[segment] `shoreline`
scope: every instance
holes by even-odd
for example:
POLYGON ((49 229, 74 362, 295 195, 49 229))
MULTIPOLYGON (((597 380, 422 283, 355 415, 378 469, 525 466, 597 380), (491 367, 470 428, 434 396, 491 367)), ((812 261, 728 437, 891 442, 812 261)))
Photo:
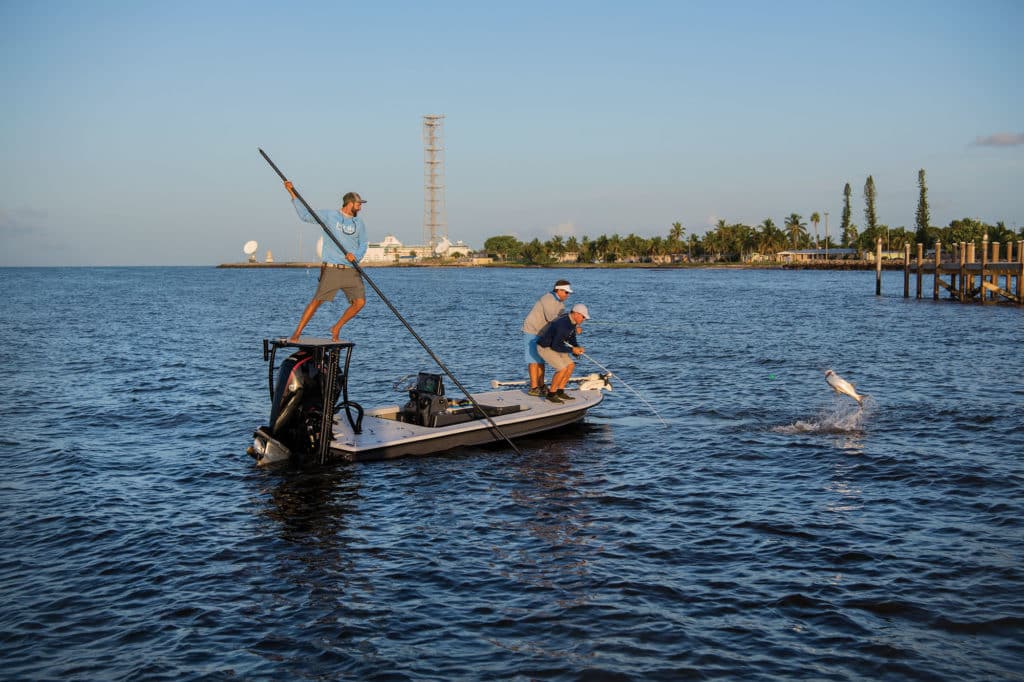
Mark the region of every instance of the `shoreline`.
MULTIPOLYGON (((644 269, 667 270, 704 269, 743 269, 872 271, 876 269, 875 263, 871 261, 836 260, 825 262, 790 263, 697 263, 675 264, 640 263, 564 263, 542 264, 501 263, 479 264, 450 262, 394 263, 360 263, 361 268, 413 268, 436 267, 471 268, 567 269, 644 269)), ((294 268, 319 268, 320 262, 301 262, 255 263, 241 262, 237 263, 224 263, 214 266, 219 269, 271 269, 294 268)), ((882 262, 882 270, 903 270, 903 261, 882 262)))

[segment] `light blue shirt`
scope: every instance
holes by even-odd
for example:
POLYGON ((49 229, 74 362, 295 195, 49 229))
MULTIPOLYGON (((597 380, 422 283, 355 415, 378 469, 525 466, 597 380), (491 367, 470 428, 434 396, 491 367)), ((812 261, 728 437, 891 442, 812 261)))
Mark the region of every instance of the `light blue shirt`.
MULTIPOLYGON (((365 224, 359 217, 347 217, 338 210, 321 210, 315 212, 330 231, 341 243, 347 251, 355 256, 357 263, 361 261, 365 254, 368 244, 365 224)), ((338 248, 334 241, 325 235, 323 243, 322 256, 323 262, 335 264, 351 265, 344 255, 338 248)), ((293 205, 300 219, 306 222, 316 223, 315 219, 309 213, 297 198, 293 200, 293 205)))

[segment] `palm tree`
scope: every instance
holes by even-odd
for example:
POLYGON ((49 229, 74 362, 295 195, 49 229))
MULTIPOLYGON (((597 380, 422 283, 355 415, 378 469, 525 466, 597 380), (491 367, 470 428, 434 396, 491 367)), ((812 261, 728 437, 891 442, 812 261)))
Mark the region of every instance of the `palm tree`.
POLYGON ((674 222, 669 232, 669 239, 673 242, 680 242, 684 233, 685 233, 685 229, 680 222, 674 222))
POLYGON ((578 257, 578 261, 585 262, 593 262, 596 258, 596 246, 594 242, 590 240, 587 235, 584 234, 580 242, 580 256, 578 257))
POLYGON ((802 216, 793 212, 786 220, 785 225, 792 238, 793 248, 797 249, 798 237, 802 241, 807 236, 806 229, 806 223, 802 223, 802 216))
POLYGON ((770 253, 774 255, 778 251, 785 247, 786 235, 774 222, 771 218, 766 218, 759 226, 759 236, 758 247, 760 251, 766 255, 770 253))
POLYGON ((725 249, 724 240, 725 242, 725 236, 728 226, 724 219, 719 219, 714 228, 705 234, 705 243, 709 252, 714 254, 714 261, 720 260, 725 249))
POLYGON ((667 248, 674 253, 678 251, 681 247, 683 237, 686 231, 680 222, 674 222, 669 232, 667 248))
POLYGON ((646 241, 634 233, 630 233, 622 241, 622 247, 624 255, 628 258, 639 260, 646 250, 646 241))
POLYGON ((841 243, 843 247, 847 247, 856 248, 856 243, 859 237, 859 233, 858 226, 854 223, 850 222, 844 230, 841 243))
POLYGON ((578 261, 580 253, 580 248, 576 238, 574 235, 569 237, 566 241, 565 246, 565 251, 569 253, 575 253, 578 261))
POLYGON ((811 223, 813 223, 815 227, 815 240, 814 244, 816 249, 818 249, 818 229, 821 218, 818 212, 813 212, 809 219, 811 223))
POLYGON ((605 253, 605 262, 613 263, 621 260, 621 256, 623 249, 622 237, 616 232, 611 235, 607 240, 607 247, 605 253))
POLYGON ((559 262, 566 251, 565 244, 561 235, 555 235, 547 241, 544 245, 549 254, 554 255, 559 262))
POLYGON ((659 263, 662 262, 661 257, 665 255, 666 250, 666 242, 661 236, 655 236, 646 242, 646 255, 649 262, 659 263))

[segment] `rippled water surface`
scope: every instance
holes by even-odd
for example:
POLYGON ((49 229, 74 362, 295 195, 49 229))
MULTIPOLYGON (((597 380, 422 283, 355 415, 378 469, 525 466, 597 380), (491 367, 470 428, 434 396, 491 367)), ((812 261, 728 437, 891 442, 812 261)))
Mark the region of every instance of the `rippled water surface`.
MULTIPOLYGON (((11 679, 835 679, 1021 679, 1024 643, 1024 391, 1021 368, 1024 310, 902 299, 902 274, 886 273, 882 297, 874 297, 874 273, 765 271, 377 269, 370 276, 466 386, 485 391, 491 379, 523 379, 519 324, 536 297, 565 275, 594 315, 581 338, 591 357, 612 369, 655 406, 668 425, 620 384, 581 425, 519 442, 522 456, 496 445, 423 458, 304 471, 256 469, 244 450, 270 410, 260 339, 289 333, 315 286, 315 272, 164 268, 0 269, 5 344, 0 347, 4 473, 0 480, 0 677, 11 679), (831 367, 869 396, 862 407, 829 391, 822 372, 831 367)), ((433 369, 426 355, 371 291, 366 309, 345 330, 356 343, 351 395, 366 406, 400 401, 391 383, 404 374, 433 369)), ((323 336, 342 308, 323 307, 308 331, 323 336)))

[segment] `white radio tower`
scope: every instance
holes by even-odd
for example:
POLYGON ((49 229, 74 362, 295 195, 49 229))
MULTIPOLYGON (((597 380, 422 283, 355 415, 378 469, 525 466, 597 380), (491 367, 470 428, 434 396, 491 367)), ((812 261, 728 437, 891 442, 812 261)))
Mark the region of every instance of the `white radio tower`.
POLYGON ((424 161, 424 212, 423 239, 432 251, 442 239, 447 239, 446 211, 445 206, 443 115, 424 115, 423 121, 424 161))

